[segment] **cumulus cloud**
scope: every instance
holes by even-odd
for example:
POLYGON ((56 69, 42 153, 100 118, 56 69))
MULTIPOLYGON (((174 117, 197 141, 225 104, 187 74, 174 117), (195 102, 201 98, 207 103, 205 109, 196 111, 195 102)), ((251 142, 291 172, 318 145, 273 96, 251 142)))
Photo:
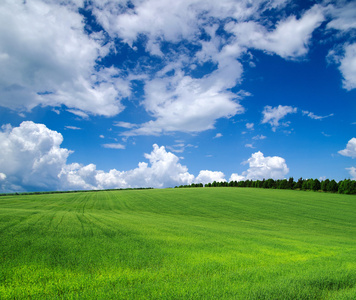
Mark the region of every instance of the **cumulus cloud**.
MULTIPOLYGON (((2 153, 0 160, 0 172, 1 188, 3 192, 34 190, 103 189, 109 188, 154 187, 158 188, 192 183, 194 179, 193 175, 189 173, 187 167, 180 164, 178 157, 164 148, 154 144, 152 152, 144 156, 150 163, 140 162, 137 168, 127 171, 120 171, 113 169, 108 172, 97 170, 95 164, 83 165, 77 163, 67 164, 67 158, 73 152, 60 146, 64 139, 61 134, 48 128, 44 125, 27 121, 14 128, 9 125, 3 126, 0 135, 0 146, 2 153)), ((122 148, 114 144, 113 148, 122 148)))
POLYGON ((246 180, 246 177, 244 175, 240 175, 237 173, 232 173, 230 177, 229 182, 233 181, 237 181, 237 182, 246 180))
POLYGON ((280 179, 284 177, 289 171, 285 159, 281 157, 276 156, 270 157, 271 156, 264 157, 264 154, 259 151, 252 154, 252 156, 244 163, 250 165, 247 171, 243 172, 243 175, 247 178, 245 179, 259 180, 271 178, 274 179, 280 179))
POLYGON ((129 83, 123 79, 118 78, 119 71, 114 68, 97 67, 97 62, 109 53, 110 44, 104 44, 104 36, 96 33, 89 35, 84 31, 83 16, 77 12, 78 6, 83 4, 78 0, 76 4, 69 1, 66 6, 54 1, 42 1, 38 0, 28 1, 5 1, 0 2, 0 89, 2 96, 0 105, 15 110, 30 110, 36 106, 58 106, 65 105, 70 111, 85 114, 112 116, 117 114, 124 109, 119 99, 130 95, 129 83))
POLYGON ((62 135, 55 131, 50 130, 44 125, 28 121, 21 123, 20 127, 3 126, 0 135, 0 147, 2 151, 0 158, 0 172, 6 175, 5 184, 8 183, 8 189, 11 190, 16 187, 21 190, 31 189, 33 187, 40 189, 46 189, 50 187, 54 189, 58 189, 58 175, 62 168, 65 164, 68 156, 72 153, 70 150, 60 147, 63 140, 62 135))
POLYGON ((73 164, 65 166, 59 175, 60 178, 67 189, 74 189, 78 188, 93 189, 124 188, 147 187, 152 187, 159 188, 192 183, 194 176, 188 173, 188 169, 179 163, 179 158, 172 153, 166 151, 165 147, 154 144, 153 151, 149 154, 145 154, 145 158, 149 160, 150 164, 144 162, 140 162, 137 168, 127 171, 119 171, 115 169, 111 169, 108 173, 100 170, 96 170, 96 166, 92 164, 87 166, 83 166, 79 164, 73 164))
POLYGON ((345 149, 338 151, 338 153, 344 156, 355 158, 356 158, 356 138, 353 138, 348 141, 348 142, 345 149))
POLYGON ((201 170, 199 174, 195 179, 194 181, 197 183, 201 183, 205 184, 215 182, 213 181, 220 182, 224 182, 226 181, 224 173, 217 171, 201 170))
MULTIPOLYGON (((180 163, 179 157, 154 143, 152 152, 144 155, 148 162, 140 162, 136 168, 126 171, 120 171, 116 169, 112 169, 107 172, 97 169, 95 164, 84 165, 77 163, 67 164, 67 158, 73 151, 60 147, 63 140, 62 134, 47 128, 44 124, 37 124, 30 121, 21 122, 20 127, 2 126, 0 133, 0 145, 2 152, 0 159, 0 187, 2 192, 45 190, 105 189, 114 188, 154 187, 159 188, 190 184, 194 182, 204 184, 215 181, 219 182, 226 181, 224 173, 220 171, 201 170, 197 177, 188 172, 188 168, 180 163)), ((281 178, 289 171, 284 159, 280 157, 266 157, 260 152, 255 152, 244 164, 249 164, 249 168, 240 175, 233 173, 229 179, 238 181, 246 179, 281 178)))
POLYGON ((349 167, 351 168, 346 168, 346 170, 348 170, 352 180, 356 180, 356 168, 354 167, 349 167))
MULTIPOLYGON (((143 124, 139 128, 126 132, 125 135, 158 135, 167 132, 181 131, 186 132, 198 132, 214 128, 215 121, 220 118, 229 118, 244 111, 243 107, 237 102, 238 98, 236 94, 226 90, 228 87, 225 82, 217 77, 215 72, 206 77, 199 79, 184 75, 182 72, 178 72, 172 77, 157 78, 147 82, 145 86, 145 100, 143 104, 145 108, 155 119, 143 124)), ((241 70, 240 65, 238 62, 235 71, 239 73, 241 70)))
POLYGON ((286 122, 281 124, 280 125, 279 121, 289 114, 296 113, 298 108, 294 108, 290 106, 284 106, 280 105, 277 107, 265 106, 263 111, 262 113, 263 115, 262 124, 267 123, 268 123, 272 126, 272 130, 275 131, 280 126, 287 126, 290 124, 286 122))

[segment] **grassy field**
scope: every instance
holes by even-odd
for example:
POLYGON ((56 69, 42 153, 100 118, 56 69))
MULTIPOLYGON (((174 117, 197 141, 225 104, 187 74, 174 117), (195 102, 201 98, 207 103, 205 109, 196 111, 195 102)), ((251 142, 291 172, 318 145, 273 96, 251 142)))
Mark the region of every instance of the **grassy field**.
POLYGON ((244 188, 192 188, 180 189, 113 191, 0 197, 0 299, 7 299, 350 299, 356 299, 356 196, 309 192, 244 188))

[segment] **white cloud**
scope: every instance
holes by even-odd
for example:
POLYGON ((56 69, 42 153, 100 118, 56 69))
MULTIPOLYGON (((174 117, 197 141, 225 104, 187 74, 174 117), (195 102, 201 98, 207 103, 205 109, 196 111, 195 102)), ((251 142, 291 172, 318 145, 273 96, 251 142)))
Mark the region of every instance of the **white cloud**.
POLYGON ((82 118, 83 119, 89 119, 89 115, 86 113, 80 110, 76 109, 67 109, 67 111, 77 116, 82 118))
POLYGON ((353 157, 351 158, 356 158, 356 138, 353 138, 348 141, 348 142, 345 149, 338 151, 338 153, 344 156, 353 157))
POLYGON ((271 178, 274 179, 279 179, 284 178, 285 175, 288 174, 289 170, 286 163, 284 158, 276 156, 270 157, 271 156, 265 157, 262 152, 258 151, 258 152, 252 154, 252 156, 244 163, 249 165, 249 169, 241 174, 247 178, 245 179, 259 180, 271 178))
POLYGON ((151 153, 145 154, 145 158, 149 160, 149 164, 145 162, 140 162, 137 168, 127 171, 120 171, 113 169, 108 172, 97 170, 95 164, 83 165, 77 163, 67 164, 67 158, 73 152, 60 146, 64 138, 61 134, 48 128, 44 125, 27 121, 21 123, 20 127, 3 126, 0 135, 0 147, 2 151, 0 158, 0 176, 2 192, 8 192, 32 190, 50 190, 95 189, 141 187, 154 187, 159 188, 192 183, 194 179, 193 175, 189 173, 187 168, 179 163, 179 158, 171 152, 167 152, 164 147, 160 147, 155 144, 151 153))
POLYGON ((321 132, 323 136, 324 135, 326 137, 330 137, 332 135, 328 134, 324 133, 326 132, 321 132))
MULTIPOLYGON (((144 100, 142 104, 148 114, 152 117, 151 121, 142 124, 137 128, 132 128, 123 135, 159 135, 176 131, 191 132, 199 132, 213 128, 217 118, 228 118, 244 111, 243 107, 237 102, 240 98, 251 94, 239 95, 231 92, 231 88, 241 81, 242 65, 237 59, 247 51, 246 45, 240 45, 239 40, 227 39, 215 33, 219 27, 214 18, 221 19, 233 18, 239 22, 257 18, 266 10, 283 6, 286 1, 233 1, 227 0, 219 1, 185 0, 175 3, 159 0, 148 0, 146 1, 133 1, 130 7, 125 4, 119 5, 112 1, 92 1, 93 12, 99 22, 112 37, 118 37, 132 46, 139 36, 144 36, 146 40, 145 48, 150 54, 160 56, 164 61, 162 68, 152 76, 144 77, 144 100), (187 50, 183 44, 163 56, 161 45, 163 41, 177 43, 183 40, 201 47, 200 51, 187 55, 187 50), (217 65, 217 70, 200 78, 195 78, 183 70, 193 66, 200 66, 205 62, 210 62, 217 65), (201 40, 199 37, 203 31, 210 36, 210 40, 201 40), (167 76, 168 72, 174 71, 174 75, 167 76)), ((317 14, 315 8, 303 16, 302 20, 297 20, 296 24, 301 27, 302 35, 308 35, 313 13, 317 14), (308 26, 309 30, 303 29, 308 26)), ((295 41, 295 36, 290 40, 295 41)), ((294 28, 295 24, 289 26, 294 28)))
MULTIPOLYGON (((88 35, 84 30, 83 16, 77 12, 78 7, 74 4, 69 2, 64 5, 55 1, 42 1, 38 0, 26 1, 6 1, 0 1, 0 90, 2 97, 0 105, 15 110, 30 110, 38 105, 59 107, 64 104, 72 113, 112 116, 117 114, 124 108, 120 102, 121 97, 127 97, 130 93, 129 83, 124 80, 117 78, 118 70, 114 69, 96 68, 96 61, 108 54, 110 44, 103 45, 104 36, 97 34, 88 35)), ((76 5, 82 5, 81 1, 77 1, 76 5)))
POLYGON ((340 1, 341 6, 340 4, 339 6, 335 5, 328 5, 326 9, 327 13, 331 15, 332 19, 327 25, 327 28, 331 28, 342 31, 347 31, 356 28, 356 4, 353 0, 348 3, 343 2, 345 1, 340 1))
POLYGON ((254 144, 245 144, 245 147, 248 148, 256 148, 252 145, 254 144))
POLYGON ((355 180, 356 180, 356 168, 354 167, 349 167, 351 168, 346 168, 346 170, 348 170, 350 175, 353 177, 350 179, 355 180))
MULTIPOLYGON (((350 43, 348 42, 342 45, 337 45, 331 50, 326 58, 339 64, 339 69, 343 77, 343 86, 347 91, 356 88, 356 43, 350 43)), ((353 35, 353 32, 356 28, 356 4, 353 0, 348 3, 341 1, 331 5, 331 4, 326 7, 326 11, 331 19, 327 26, 328 29, 336 29, 339 36, 350 34, 353 35)))
POLYGON ((246 128, 252 130, 254 130, 254 123, 246 123, 246 128))
POLYGON ((356 43, 345 46, 344 49, 345 53, 343 58, 340 60, 340 64, 339 69, 343 76, 343 87, 347 90, 351 90, 355 88, 356 88, 356 43))
MULTIPOLYGON (((194 182, 208 183, 215 181, 219 182, 226 181, 224 173, 219 171, 201 170, 197 177, 189 173, 187 167, 180 164, 179 159, 175 154, 166 151, 165 147, 154 144, 151 153, 143 155, 149 162, 140 162, 137 168, 126 171, 120 171, 116 169, 112 169, 107 172, 97 169, 95 164, 82 165, 78 163, 67 164, 67 158, 73 152, 60 146, 64 138, 60 133, 50 130, 44 125, 27 121, 14 128, 9 125, 3 126, 0 135, 0 146, 3 151, 0 160, 0 188, 2 192, 9 192, 31 190, 64 190, 151 187, 159 188, 190 184, 194 182)), ((287 174, 289 170, 283 158, 279 157, 266 157, 260 152, 256 152, 244 163, 249 165, 248 170, 239 175, 235 172, 231 175, 230 180, 256 179, 271 178, 278 179, 287 174)))
POLYGON ((280 105, 277 107, 265 106, 263 111, 262 113, 263 115, 262 124, 267 123, 268 123, 272 126, 272 130, 276 132, 276 128, 282 125, 287 127, 289 123, 285 123, 281 124, 278 122, 282 119, 288 114, 295 113, 297 112, 297 108, 294 108, 290 106, 284 106, 280 105))
POLYGON ((181 141, 175 141, 179 143, 172 146, 167 146, 166 148, 170 150, 175 153, 182 153, 184 152, 186 148, 190 148, 192 147, 196 148, 198 147, 191 144, 186 144, 181 141))
POLYGON ((277 54, 284 58, 291 59, 305 55, 308 51, 308 46, 313 32, 324 20, 323 10, 321 6, 315 5, 303 14, 303 15, 299 20, 295 16, 291 16, 286 19, 279 21, 273 31, 269 31, 262 25, 254 21, 231 23, 225 26, 226 30, 233 32, 239 44, 249 48, 254 48, 277 54))
POLYGON ((2 154, 0 157, 0 172, 6 174, 5 184, 10 190, 12 186, 22 187, 24 189, 35 187, 39 189, 58 189, 58 175, 66 161, 71 151, 64 148, 60 148, 63 138, 61 134, 55 131, 49 130, 44 124, 38 124, 28 121, 21 123, 20 127, 3 126, 0 135, 0 147, 2 150, 2 154))
POLYGON ((237 181, 237 182, 246 180, 246 177, 242 175, 238 175, 238 173, 232 173, 230 177, 229 182, 233 181, 237 181))
POLYGON ((0 89, 3 95, 1 105, 12 109, 29 110, 36 106, 66 106, 67 111, 84 118, 94 115, 114 116, 124 109, 121 99, 131 96, 130 80, 137 79, 144 82, 144 99, 141 104, 152 119, 148 122, 138 125, 119 121, 116 125, 129 129, 124 135, 158 135, 175 131, 198 132, 213 128, 217 118, 228 118, 244 111, 238 100, 250 93, 237 94, 230 91, 241 81, 243 69, 238 59, 251 47, 273 52, 287 58, 303 55, 307 52, 307 46, 311 33, 323 19, 321 8, 317 4, 309 10, 298 20, 293 16, 278 22, 274 31, 269 31, 262 25, 255 22, 264 11, 284 6, 287 1, 237 1, 225 0, 221 1, 185 0, 173 3, 161 0, 123 2, 111 1, 92 1, 88 4, 98 22, 109 35, 109 42, 102 32, 87 34, 83 17, 77 10, 84 5, 84 1, 68 1, 64 2, 34 0, 25 2, 7 1, 0 3, 0 28, 7 28, 0 33, 0 89), (151 54, 163 57, 161 70, 150 76, 140 62, 131 70, 121 71, 114 67, 102 67, 100 60, 116 50, 110 39, 120 38, 137 50, 133 44, 141 36, 145 37, 145 48, 151 54), (201 66, 207 61, 217 65, 216 71, 196 79, 182 70, 190 65, 201 66), (161 47, 163 42, 179 43, 183 40, 202 48, 195 53, 187 54, 188 49, 183 45, 163 55, 161 47), (235 33, 236 38, 228 39, 216 33, 219 27, 217 19, 224 20, 232 17, 237 23, 225 27, 235 33), (199 37, 203 31, 211 37, 203 41, 199 37), (247 26, 252 32, 238 30, 247 26), (174 71, 174 76, 167 76, 167 71, 174 71))
POLYGON ((201 183, 205 184, 215 182, 213 181, 220 182, 224 182, 226 181, 224 173, 217 171, 201 170, 199 174, 195 179, 194 181, 197 183, 201 183))
POLYGON ((238 1, 224 0, 218 2, 214 1, 198 0, 183 0, 176 2, 169 2, 162 0, 132 1, 133 7, 129 7, 123 3, 118 6, 116 1, 101 1, 97 0, 93 2, 93 12, 100 23, 110 35, 121 38, 131 46, 141 33, 149 38, 145 49, 156 55, 162 55, 160 48, 160 41, 165 40, 172 42, 177 42, 181 40, 191 41, 196 39, 199 34, 202 27, 209 27, 209 19, 217 18, 219 19, 234 18, 238 20, 242 20, 257 16, 266 10, 280 6, 287 1, 266 1, 260 0, 251 2, 251 1, 242 0, 238 1))
POLYGON ((305 115, 311 118, 312 119, 319 120, 329 117, 333 116, 335 114, 330 114, 326 116, 318 116, 311 112, 307 111, 302 111, 303 115, 305 115))
MULTIPOLYGON (((238 103, 236 94, 226 90, 228 82, 223 81, 224 76, 218 76, 216 72, 220 72, 219 69, 208 76, 201 79, 196 79, 179 72, 172 77, 157 78, 150 81, 146 82, 145 91, 146 97, 143 103, 145 109, 156 119, 140 125, 141 127, 127 132, 126 135, 158 135, 175 131, 192 132, 198 132, 214 128, 215 121, 220 118, 229 118, 244 111, 243 107, 238 103)), ((236 67, 235 72, 240 73, 241 69, 240 64, 236 62, 236 67)))
POLYGON ((65 126, 65 129, 76 130, 81 130, 82 128, 74 126, 65 126))
POLYGON ((214 138, 219 138, 223 136, 221 133, 217 133, 214 138))
POLYGON ((132 123, 119 121, 120 122, 114 122, 114 126, 120 127, 124 128, 129 129, 137 127, 137 125, 132 123))
MULTIPOLYGON (((140 162, 137 168, 127 171, 120 171, 113 169, 108 172, 98 170, 90 177, 95 183, 94 187, 101 189, 113 188, 144 187, 152 187, 159 188, 180 185, 190 184, 193 182, 194 176, 188 173, 188 169, 179 163, 179 158, 175 155, 166 151, 164 147, 160 147, 154 143, 153 150, 150 154, 145 154, 145 158, 149 160, 150 165, 144 162, 140 162)), ((78 168, 75 173, 77 173, 82 169, 78 168)), ((68 176, 65 171, 62 176, 68 176)))
POLYGON ((254 140, 261 140, 266 139, 266 136, 262 135, 257 135, 251 138, 254 140))
POLYGON ((124 145, 117 143, 109 143, 107 144, 103 144, 101 145, 105 148, 114 149, 125 149, 125 145, 124 145))

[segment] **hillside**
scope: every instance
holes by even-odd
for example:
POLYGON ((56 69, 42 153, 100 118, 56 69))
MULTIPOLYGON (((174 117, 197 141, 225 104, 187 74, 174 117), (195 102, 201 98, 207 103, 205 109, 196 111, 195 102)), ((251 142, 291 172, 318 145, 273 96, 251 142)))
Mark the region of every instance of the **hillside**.
POLYGON ((301 191, 230 188, 220 188, 206 188, 112 191, 59 194, 8 196, 0 197, 0 294, 2 299, 26 298, 37 299, 253 299, 353 299, 356 292, 356 196, 301 191))

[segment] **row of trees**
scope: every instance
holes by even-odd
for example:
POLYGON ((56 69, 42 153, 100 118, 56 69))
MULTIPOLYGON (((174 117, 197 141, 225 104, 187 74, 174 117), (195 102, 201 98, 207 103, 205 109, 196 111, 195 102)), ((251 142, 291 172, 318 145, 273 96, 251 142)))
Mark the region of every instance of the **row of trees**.
POLYGON ((347 179, 337 182, 334 180, 330 180, 328 179, 320 181, 317 179, 306 179, 300 178, 295 182, 293 176, 288 179, 281 180, 267 179, 253 181, 253 180, 240 181, 220 182, 215 181, 204 185, 201 183, 194 183, 190 185, 186 185, 176 186, 176 188, 203 187, 250 187, 272 189, 284 189, 305 190, 320 191, 337 193, 344 194, 356 194, 356 181, 354 180, 347 179))

